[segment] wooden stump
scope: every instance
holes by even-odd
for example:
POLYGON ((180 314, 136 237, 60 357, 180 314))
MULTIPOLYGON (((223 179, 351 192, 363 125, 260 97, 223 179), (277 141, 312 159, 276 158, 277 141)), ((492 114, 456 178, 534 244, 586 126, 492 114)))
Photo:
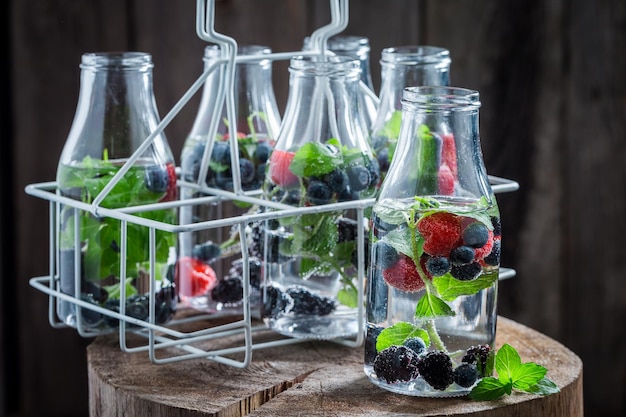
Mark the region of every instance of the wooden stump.
POLYGON ((379 416, 386 415, 513 417, 520 416, 583 417, 582 362, 575 354, 561 344, 536 331, 500 316, 498 323, 496 346, 509 343, 518 350, 524 362, 535 362, 548 368, 548 376, 560 387, 561 392, 546 397, 517 393, 497 401, 479 402, 464 398, 428 399, 394 394, 377 387, 368 380, 363 371, 363 348, 349 348, 329 342, 307 342, 254 351, 251 365, 242 370, 205 359, 195 359, 158 365, 152 363, 145 352, 125 353, 120 350, 117 336, 99 336, 88 348, 90 417, 151 416, 155 417, 246 416, 266 417, 295 416, 379 416))

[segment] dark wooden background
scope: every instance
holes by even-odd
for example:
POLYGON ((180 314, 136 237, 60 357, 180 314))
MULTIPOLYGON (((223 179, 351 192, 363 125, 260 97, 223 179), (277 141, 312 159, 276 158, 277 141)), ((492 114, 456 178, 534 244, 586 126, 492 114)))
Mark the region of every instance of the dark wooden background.
MULTIPOLYGON (((499 297, 500 314, 530 326, 565 344, 583 359, 586 415, 593 417, 626 415, 626 250, 626 3, 622 0, 385 0, 352 0, 348 33, 369 36, 372 49, 372 74, 377 88, 380 80, 379 60, 381 48, 406 44, 430 44, 449 48, 452 57, 451 84, 480 90, 482 99, 481 126, 483 152, 489 174, 516 179, 522 188, 514 193, 499 195, 505 236, 503 262, 517 270, 518 276, 502 284, 499 297)), ((80 55, 84 52, 107 50, 141 50, 153 53, 155 90, 161 115, 165 114, 199 75, 204 44, 195 35, 195 3, 191 0, 10 0, 3 3, 3 57, 7 58, 0 84, 1 179, 8 186, 0 199, 0 292, 1 296, 0 335, 0 414, 21 417, 86 416, 88 411, 85 348, 90 340, 80 338, 73 330, 54 330, 47 323, 47 297, 28 286, 28 279, 48 273, 47 203, 23 193, 25 185, 54 179, 57 161, 70 126, 77 102, 80 55)), ((223 0, 218 2, 216 28, 243 43, 261 43, 271 46, 275 52, 298 50, 304 37, 330 19, 327 0, 223 0)), ((198 97, 165 130, 175 154, 179 153, 195 114, 198 97)), ((275 89, 282 110, 287 93, 287 62, 274 63, 275 89)))

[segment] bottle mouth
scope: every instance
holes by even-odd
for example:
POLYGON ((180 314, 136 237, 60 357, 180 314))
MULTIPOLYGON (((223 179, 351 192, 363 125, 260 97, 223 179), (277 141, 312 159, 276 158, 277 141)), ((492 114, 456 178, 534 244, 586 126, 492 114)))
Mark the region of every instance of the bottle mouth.
POLYGON ((402 104, 413 108, 428 109, 432 110, 439 109, 453 111, 474 111, 480 109, 479 91, 459 87, 437 86, 419 86, 417 87, 406 87, 403 91, 402 104))
POLYGON ((153 68, 152 55, 144 52, 122 51, 116 52, 100 52, 86 53, 82 55, 80 69, 100 69, 105 68, 109 70, 116 70, 120 71, 129 70, 149 70, 153 68))
POLYGON ((338 76, 359 75, 361 70, 361 65, 360 60, 349 56, 341 55, 314 55, 310 56, 296 56, 291 59, 289 70, 292 72, 301 72, 316 76, 338 76))
POLYGON ((386 48, 381 53, 381 65, 391 64, 402 65, 426 65, 437 64, 443 66, 450 66, 451 60, 449 50, 440 47, 432 46, 410 45, 386 48))

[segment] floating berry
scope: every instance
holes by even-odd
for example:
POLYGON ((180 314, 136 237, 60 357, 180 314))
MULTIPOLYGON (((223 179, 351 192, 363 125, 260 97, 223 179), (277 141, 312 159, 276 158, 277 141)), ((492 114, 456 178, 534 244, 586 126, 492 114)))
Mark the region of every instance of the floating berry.
POLYGON ((483 260, 487 265, 496 266, 500 265, 501 249, 501 237, 494 237, 493 246, 490 254, 486 256, 483 260))
POLYGON ((249 159, 243 158, 239 158, 239 162, 241 181, 242 184, 248 184, 254 181, 256 172, 255 173, 255 168, 253 163, 249 159))
POLYGON ((418 356, 413 350, 403 346, 396 346, 394 345, 379 352, 374 361, 373 368, 378 378, 385 380, 388 383, 393 383, 401 381, 406 382, 410 381, 418 377, 419 373, 417 366, 418 360, 418 356))
POLYGON ((190 257, 180 257, 177 263, 176 278, 181 296, 195 297, 205 294, 217 285, 217 278, 214 270, 208 265, 197 259, 190 257))
POLYGON ((220 164, 230 167, 231 161, 230 145, 226 142, 215 142, 213 146, 211 157, 212 160, 220 164))
POLYGON ((473 222, 466 227, 463 231, 463 240, 464 244, 473 248, 481 248, 486 244, 489 239, 489 231, 487 227, 483 224, 479 222, 473 222))
POLYGON ((296 153, 278 150, 274 150, 270 157, 270 162, 269 175, 272 182, 278 186, 284 189, 292 188, 298 185, 299 181, 298 177, 293 174, 289 168, 290 165, 296 153))
POLYGON ((454 369, 453 376, 455 383, 462 387, 467 388, 471 387, 476 381, 480 375, 475 365, 467 363, 463 363, 454 369))
POLYGON ((290 311, 295 314, 323 316, 330 314, 335 310, 335 302, 330 298, 321 296, 310 291, 303 287, 296 287, 294 288, 290 288, 286 291, 287 295, 291 297, 293 301, 293 305, 290 311))
POLYGON ((424 283, 420 277, 413 260, 409 257, 401 253, 398 260, 393 266, 382 271, 383 277, 387 284, 402 291, 409 292, 416 292, 424 288, 424 283))
POLYGON ((501 222, 500 218, 495 216, 491 216, 490 220, 491 219, 493 227, 493 232, 494 236, 501 236, 501 222))
POLYGON ((343 192, 349 184, 349 180, 346 172, 342 170, 337 168, 324 176, 323 179, 324 183, 328 185, 332 191, 339 193, 343 192))
POLYGON ((425 240, 423 250, 431 256, 448 256, 451 250, 458 245, 457 243, 461 236, 461 224, 458 216, 447 212, 440 211, 424 217, 419 221, 417 226, 418 230, 425 240))
POLYGON ((172 163, 167 163, 166 168, 168 175, 168 184, 165 193, 165 195, 158 201, 163 202, 172 201, 177 199, 177 177, 175 165, 172 163))
POLYGON ((470 281, 475 279, 479 276, 482 271, 482 266, 477 262, 474 262, 466 264, 458 265, 453 264, 450 272, 453 277, 461 281, 470 281))
POLYGON ((269 286, 262 288, 263 300, 261 312, 261 317, 268 318, 277 318, 279 314, 291 308, 294 300, 278 288, 273 286, 269 286))
POLYGON ((210 240, 201 244, 195 245, 192 252, 192 256, 206 263, 210 263, 220 256, 221 252, 220 246, 210 240))
POLYGON ((449 169, 452 175, 453 180, 458 177, 457 159, 456 152, 456 145, 454 137, 452 133, 447 133, 442 135, 442 164, 446 165, 449 169))
POLYGON ((349 179, 351 189, 357 192, 361 191, 365 189, 370 185, 371 179, 369 170, 365 167, 360 165, 355 165, 347 167, 347 175, 349 179))
POLYGON ((164 193, 167 189, 169 181, 169 175, 167 170, 157 165, 156 165, 146 167, 145 172, 145 178, 144 180, 146 188, 151 192, 156 193, 164 193))
POLYGON ((424 380, 434 388, 438 390, 444 390, 454 382, 452 363, 450 357, 445 353, 441 351, 433 351, 421 357, 417 364, 420 375, 424 378, 424 380))
POLYGON ((393 267, 399 259, 399 255, 395 248, 386 242, 381 240, 375 243, 375 248, 376 260, 380 266, 383 270, 393 267))
MULTIPOLYGON (((447 257, 443 257, 437 256, 439 257, 430 257, 426 260, 425 267, 428 272, 433 276, 442 276, 449 272, 451 268, 450 262, 447 257)), ((473 258, 473 251, 472 256, 473 258)))
POLYGON ((229 278, 221 281, 216 287, 211 290, 211 296, 214 301, 220 302, 226 304, 230 304, 238 302, 242 300, 243 296, 243 285, 241 279, 233 278, 229 278))
POLYGON ((320 181, 311 181, 307 188, 307 198, 309 202, 315 205, 321 205, 329 203, 331 199, 332 195, 332 191, 329 186, 324 183, 320 181))
POLYGON ((377 187, 379 183, 381 176, 380 166, 379 165, 377 160, 370 160, 366 167, 368 171, 370 176, 370 180, 369 185, 371 187, 377 187))
POLYGON ((464 264, 468 264, 474 261, 475 254, 474 249, 468 246, 460 246, 451 250, 449 255, 451 263, 458 265, 464 264))
POLYGON ((466 352, 462 359, 463 363, 475 364, 478 371, 480 375, 484 377, 491 375, 492 371, 494 354, 492 350, 490 345, 484 344, 486 345, 478 345, 470 347, 466 352))
POLYGON ((475 255, 475 260, 481 260, 485 257, 491 253, 493 247, 494 241, 494 236, 492 231, 488 231, 488 239, 487 241, 482 247, 474 249, 475 255))
POLYGON ((347 242, 352 242, 356 240, 358 235, 358 222, 352 219, 344 217, 339 217, 336 221, 338 236, 337 241, 338 243, 347 242))
POLYGON ((268 159, 272 149, 268 142, 259 142, 254 152, 254 157, 260 164, 264 164, 268 159))
POLYGON ((403 342, 403 346, 407 347, 412 350, 418 355, 424 353, 426 349, 426 346, 423 340, 419 337, 411 337, 407 339, 403 342))
POLYGON ((439 194, 444 195, 453 195, 454 193, 455 178, 450 168, 446 165, 442 164, 439 169, 438 174, 438 186, 439 194))

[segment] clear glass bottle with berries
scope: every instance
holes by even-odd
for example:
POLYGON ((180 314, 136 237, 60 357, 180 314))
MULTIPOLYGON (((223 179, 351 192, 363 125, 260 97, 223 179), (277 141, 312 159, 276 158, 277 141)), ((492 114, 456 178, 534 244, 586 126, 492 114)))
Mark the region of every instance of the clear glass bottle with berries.
MULTIPOLYGON (((212 71, 204 84, 201 103, 192 128, 184 144, 181 156, 182 179, 203 187, 260 196, 265 176, 266 164, 280 127, 280 116, 278 111, 272 83, 272 61, 263 55, 271 54, 271 48, 259 45, 244 45, 239 47, 237 53, 240 60, 235 67, 234 90, 237 138, 230 139, 230 123, 227 112, 226 101, 219 101, 219 90, 224 88, 226 65, 222 64, 212 71), (237 148, 237 160, 233 156, 235 139, 237 148), (238 178, 234 174, 233 167, 237 163, 238 178), (222 115, 215 121, 214 116, 216 112, 222 115)), ((240 312, 243 299, 242 279, 244 267, 249 267, 251 283, 256 290, 260 283, 260 261, 258 253, 250 253, 251 259, 245 266, 241 260, 238 228, 227 227, 180 233, 179 258, 177 273, 181 305, 215 313, 220 312, 227 313, 240 312)), ((236 216, 256 209, 246 204, 234 201, 217 199, 211 204, 182 206, 180 210, 181 225, 236 216)), ((217 45, 208 45, 204 52, 204 69, 209 69, 225 56, 217 45)), ((197 188, 182 187, 182 198, 187 199, 212 195, 210 191, 201 191, 197 188)))
POLYGON ((380 100, 379 109, 370 131, 370 142, 379 162, 383 179, 387 172, 397 145, 401 120, 401 101, 404 88, 419 86, 448 86, 450 82, 450 54, 448 50, 440 47, 430 46, 418 46, 411 45, 386 48, 381 52, 381 86, 379 96, 380 100))
MULTIPOLYGON (((117 53, 85 53, 81 60, 80 89, 76 113, 58 165, 57 180, 60 195, 91 204, 134 155, 147 138, 155 131, 160 121, 153 92, 151 55, 140 52, 121 52, 117 53)), ((176 236, 156 229, 155 266, 154 277, 150 275, 150 235, 149 228, 130 222, 125 226, 118 220, 65 205, 60 207, 58 272, 60 291, 84 301, 119 313, 123 304, 126 315, 141 320, 149 321, 151 278, 155 283, 154 312, 157 325, 169 321, 176 308, 176 294, 172 269, 175 258, 176 236), (121 257, 122 241, 126 234, 125 257, 121 257), (122 286, 125 291, 125 299, 120 300, 122 286)), ((100 207, 114 209, 172 201, 178 197, 174 159, 165 135, 160 132, 99 203, 100 207)), ((78 309, 74 303, 59 300, 57 312, 66 324, 78 327, 87 334, 95 334, 115 329, 119 325, 118 320, 85 308, 78 309)), ((171 224, 176 223, 176 210, 169 208, 137 212, 137 216, 171 224)))
POLYGON ((367 327, 364 370, 371 381, 381 387, 401 394, 431 397, 466 395, 480 378, 490 375, 493 367, 491 348, 495 339, 497 289, 501 242, 501 226, 498 206, 487 176, 480 145, 478 120, 480 103, 478 92, 454 87, 434 86, 405 88, 402 104, 402 118, 397 153, 383 182, 372 213, 371 254, 366 307, 367 327))
POLYGON ((359 107, 355 105, 359 87, 360 61, 344 56, 293 57, 290 63, 290 88, 284 120, 274 149, 271 153, 263 197, 272 202, 298 208, 320 207, 316 212, 279 217, 265 223, 263 244, 265 275, 262 314, 269 327, 275 331, 292 337, 326 339, 354 335, 358 329, 357 306, 357 232, 366 225, 357 224, 354 209, 335 207, 338 203, 374 197, 380 177, 377 163, 369 147, 364 133, 357 122, 359 107))

